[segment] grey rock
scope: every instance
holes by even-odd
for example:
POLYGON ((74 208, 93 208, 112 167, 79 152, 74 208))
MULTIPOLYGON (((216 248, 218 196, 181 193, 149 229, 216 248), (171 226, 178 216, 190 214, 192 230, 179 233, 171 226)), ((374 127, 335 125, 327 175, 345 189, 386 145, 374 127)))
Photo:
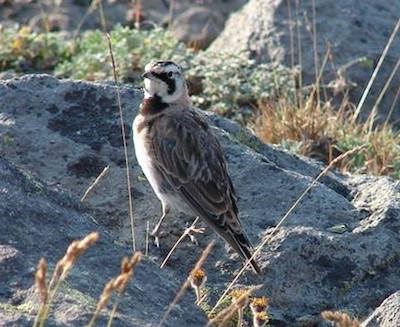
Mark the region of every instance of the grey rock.
MULTIPOLYGON (((336 98, 339 102, 342 97, 341 86, 350 91, 350 99, 354 104, 358 103, 396 23, 400 9, 400 2, 394 0, 379 2, 372 0, 361 1, 355 0, 331 0, 327 1, 316 1, 316 25, 318 61, 320 66, 327 51, 327 41, 330 45, 334 66, 328 61, 324 73, 324 85, 335 81, 344 83, 334 83, 327 90, 331 94, 338 92, 336 98), (337 73, 343 72, 343 80, 337 80, 337 73), (357 59, 366 57, 365 61, 357 63, 357 59)), ((258 62, 273 62, 282 63, 288 66, 299 65, 297 26, 300 34, 303 78, 306 84, 315 81, 315 71, 312 32, 312 1, 262 0, 251 0, 238 12, 231 15, 224 30, 210 47, 209 51, 235 54, 243 52, 258 62), (296 16, 296 3, 300 3, 296 16), (292 16, 289 20, 289 8, 292 16), (293 40, 293 52, 291 45, 293 40)), ((399 39, 395 38, 363 108, 364 116, 369 113, 384 85, 393 70, 400 51, 399 39)), ((396 73, 394 78, 379 107, 380 119, 386 119, 400 82, 400 73, 396 73)), ((400 114, 400 102, 398 102, 391 120, 398 121, 400 114)))
MULTIPOLYGON (((400 288, 400 269, 397 263, 400 255, 400 200, 400 185, 390 179, 361 176, 346 177, 336 172, 328 175, 312 189, 262 250, 258 260, 264 271, 263 276, 256 276, 249 270, 239 280, 239 285, 263 285, 257 293, 271 297, 272 326, 291 326, 304 324, 304 316, 310 321, 320 321, 319 312, 328 309, 348 309, 359 317, 366 317, 388 296, 400 288), (340 234, 332 232, 332 228, 343 224, 347 230, 340 234)), ((98 226, 107 230, 109 237, 126 248, 131 245, 126 176, 115 88, 111 83, 95 83, 61 80, 45 75, 28 75, 18 79, 0 81, 0 153, 52 187, 61 188, 73 198, 80 197, 105 165, 111 166, 109 172, 97 185, 82 205, 82 210, 98 222, 98 226)), ((230 172, 239 198, 238 204, 244 228, 255 245, 269 235, 282 217, 323 167, 315 161, 296 156, 259 142, 252 134, 234 123, 212 114, 205 114, 225 150, 230 172)), ((123 85, 120 89, 128 145, 131 174, 136 242, 139 249, 145 249, 147 221, 152 228, 160 214, 160 205, 142 174, 134 156, 129 125, 137 111, 143 92, 123 85)), ((205 265, 208 277, 209 301, 212 305, 241 267, 241 263, 236 255, 228 253, 222 241, 217 242, 205 265)), ((206 245, 217 236, 207 229, 205 234, 196 235, 199 244, 198 248, 187 239, 180 244, 166 265, 167 273, 176 281, 183 281, 206 245)), ((159 265, 193 217, 172 214, 164 223, 160 249, 149 244, 149 257, 159 265)), ((44 221, 48 232, 66 224, 44 221)), ((44 252, 35 250, 31 253, 37 260, 44 252)), ((7 256, 15 252, 11 249, 6 249, 7 256)), ((54 246, 61 255, 60 246, 54 246)))
MULTIPOLYGON (((61 1, 59 6, 52 0, 41 0, 40 2, 29 0, 0 0, 0 19, 2 26, 12 26, 16 24, 25 25, 29 24, 34 30, 45 31, 47 27, 44 20, 45 18, 48 23, 51 30, 56 30, 60 29, 73 32, 77 27, 78 23, 82 20, 82 29, 101 29, 102 25, 99 13, 98 7, 88 15, 86 14, 91 3, 91 0, 61 1), (46 13, 43 18, 42 12, 46 13)), ((172 7, 173 19, 194 6, 200 6, 206 10, 210 10, 215 13, 225 21, 230 13, 240 8, 248 0, 203 0, 200 2, 196 0, 186 1, 173 1, 147 0, 141 2, 141 17, 142 21, 141 28, 157 25, 161 25, 165 21, 169 21, 172 7)), ((110 28, 116 24, 131 25, 135 7, 130 0, 112 0, 108 1, 103 1, 103 8, 106 19, 107 28, 110 28)))
MULTIPOLYGON (((131 247, 116 244, 107 229, 94 223, 77 199, 36 179, 27 172, 17 168, 5 159, 0 158, 0 320, 0 326, 31 326, 38 308, 38 297, 33 286, 35 269, 40 258, 45 257, 49 263, 49 271, 53 270, 57 261, 62 257, 70 242, 87 234, 92 231, 98 231, 101 236, 99 242, 85 253, 77 262, 70 275, 63 284, 54 302, 47 326, 75 326, 87 324, 93 313, 98 299, 106 282, 119 274, 120 262, 124 256, 131 256, 131 247)), ((128 287, 118 310, 114 325, 119 326, 153 326, 158 323, 179 287, 179 283, 166 271, 160 270, 154 262, 145 257, 136 268, 134 277, 128 287)), ((176 306, 166 324, 170 326, 184 325, 203 326, 207 320, 199 309, 194 306, 194 295, 187 295, 185 306, 176 306)), ((99 321, 100 325, 104 325, 111 310, 105 310, 99 321)))
POLYGON ((391 295, 386 299, 382 303, 362 324, 363 327, 385 327, 400 326, 400 291, 398 291, 391 295))
POLYGON ((12 79, 13 78, 18 77, 18 74, 13 71, 4 71, 0 72, 0 80, 12 79))
POLYGON ((71 25, 70 18, 65 14, 55 13, 51 15, 45 14, 40 14, 35 16, 31 18, 29 22, 29 26, 32 30, 36 31, 40 31, 47 27, 49 31, 57 31, 64 30, 68 29, 69 25, 71 25))
POLYGON ((193 7, 188 9, 176 17, 172 25, 172 33, 177 39, 182 41, 189 46, 198 49, 206 49, 211 43, 221 32, 224 26, 224 17, 216 11, 203 7, 193 7))

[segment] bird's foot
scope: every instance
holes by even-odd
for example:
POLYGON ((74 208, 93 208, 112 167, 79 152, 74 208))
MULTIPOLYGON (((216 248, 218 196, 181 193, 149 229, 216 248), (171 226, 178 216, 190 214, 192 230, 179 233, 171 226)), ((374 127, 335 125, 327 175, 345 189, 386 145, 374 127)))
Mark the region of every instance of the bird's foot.
POLYGON ((160 234, 161 234, 159 230, 159 228, 155 228, 151 233, 150 235, 153 237, 154 237, 154 243, 157 248, 161 247, 160 246, 159 239, 160 234))
POLYGON ((159 238, 160 237, 156 236, 154 238, 154 243, 157 248, 159 248, 160 247, 159 238))

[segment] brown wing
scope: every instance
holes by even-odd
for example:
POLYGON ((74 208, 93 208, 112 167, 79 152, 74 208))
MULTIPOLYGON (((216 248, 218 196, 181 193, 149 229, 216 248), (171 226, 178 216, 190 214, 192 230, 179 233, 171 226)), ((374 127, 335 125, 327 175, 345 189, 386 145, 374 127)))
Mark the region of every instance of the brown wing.
POLYGON ((222 237, 242 256, 248 259, 250 255, 251 245, 244 233, 238 217, 235 192, 230 178, 228 174, 225 160, 220 144, 202 117, 193 111, 187 109, 183 110, 166 112, 163 116, 154 121, 150 129, 150 137, 157 168, 170 185, 192 209, 196 213, 222 237))

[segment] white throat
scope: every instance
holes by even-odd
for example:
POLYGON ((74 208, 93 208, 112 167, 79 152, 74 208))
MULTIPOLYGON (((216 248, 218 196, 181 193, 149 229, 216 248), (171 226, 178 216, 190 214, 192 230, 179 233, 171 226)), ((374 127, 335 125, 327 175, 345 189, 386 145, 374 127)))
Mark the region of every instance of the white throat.
POLYGON ((152 97, 152 96, 144 87, 144 99, 147 99, 152 97))

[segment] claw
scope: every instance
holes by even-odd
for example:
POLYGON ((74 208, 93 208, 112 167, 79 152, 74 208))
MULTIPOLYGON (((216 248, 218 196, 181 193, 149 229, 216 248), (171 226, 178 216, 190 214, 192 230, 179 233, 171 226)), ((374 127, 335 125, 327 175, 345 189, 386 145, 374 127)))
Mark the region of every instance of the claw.
POLYGON ((161 247, 160 246, 159 241, 159 237, 158 236, 154 236, 154 243, 157 248, 161 247))
POLYGON ((197 247, 199 244, 195 236, 191 234, 188 234, 189 237, 192 243, 194 243, 197 247))
POLYGON ((155 226, 157 227, 152 231, 150 235, 153 237, 154 237, 154 243, 157 248, 161 247, 160 246, 159 240, 160 232, 159 227, 155 226))

